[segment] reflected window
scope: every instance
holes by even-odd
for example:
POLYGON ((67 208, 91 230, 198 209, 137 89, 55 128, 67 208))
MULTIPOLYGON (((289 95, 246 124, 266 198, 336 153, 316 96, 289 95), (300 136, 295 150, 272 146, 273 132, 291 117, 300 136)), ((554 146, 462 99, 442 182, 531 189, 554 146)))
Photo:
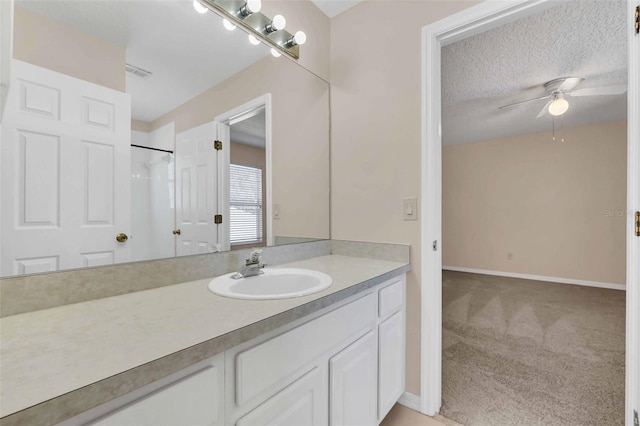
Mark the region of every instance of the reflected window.
POLYGON ((229 177, 230 181, 230 245, 262 243, 263 230, 262 229, 263 205, 262 182, 262 170, 258 168, 238 165, 234 164, 230 164, 230 172, 229 177))

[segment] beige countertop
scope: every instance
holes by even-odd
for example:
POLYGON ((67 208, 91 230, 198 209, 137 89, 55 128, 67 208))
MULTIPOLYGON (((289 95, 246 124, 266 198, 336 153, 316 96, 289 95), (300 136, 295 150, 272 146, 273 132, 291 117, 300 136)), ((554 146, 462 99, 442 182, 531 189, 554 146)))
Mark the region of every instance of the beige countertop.
POLYGON ((213 294, 207 290, 209 279, 195 281, 0 318, 0 417, 10 416, 6 424, 36 419, 39 411, 50 413, 57 405, 45 404, 65 395, 64 412, 49 418, 59 421, 146 384, 150 378, 141 381, 128 378, 144 367, 146 373, 156 368, 154 381, 181 368, 178 362, 160 362, 179 353, 182 361, 195 362, 308 314, 409 270, 408 263, 329 255, 286 264, 278 267, 308 268, 326 273, 334 279, 329 289, 313 295, 291 299, 259 301, 224 298, 213 294), (85 402, 71 401, 70 397, 85 398, 85 402), (107 379, 119 378, 117 385, 107 379))

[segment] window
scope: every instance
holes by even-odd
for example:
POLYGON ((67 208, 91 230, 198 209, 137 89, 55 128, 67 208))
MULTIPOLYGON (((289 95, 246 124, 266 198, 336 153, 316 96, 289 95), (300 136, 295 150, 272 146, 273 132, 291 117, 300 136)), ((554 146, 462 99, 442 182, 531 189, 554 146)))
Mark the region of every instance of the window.
POLYGON ((261 243, 263 230, 262 222, 263 212, 262 179, 262 170, 258 168, 243 166, 234 164, 230 164, 230 217, 229 221, 230 225, 230 244, 240 244, 261 243))

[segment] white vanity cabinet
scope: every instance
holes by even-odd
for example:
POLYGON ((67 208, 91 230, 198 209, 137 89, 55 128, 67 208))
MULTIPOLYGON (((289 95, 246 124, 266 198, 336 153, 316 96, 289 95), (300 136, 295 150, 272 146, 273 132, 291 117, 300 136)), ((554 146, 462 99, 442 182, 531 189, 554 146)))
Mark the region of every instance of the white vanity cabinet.
POLYGON ((65 422, 64 425, 219 425, 252 426, 257 425, 324 426, 374 426, 379 424, 404 391, 405 339, 405 276, 401 275, 232 348, 214 357, 65 422))
POLYGON ((326 425, 337 426, 378 425, 404 392, 405 340, 405 276, 402 275, 286 326, 233 348, 225 352, 226 372, 225 416, 227 425, 326 425))

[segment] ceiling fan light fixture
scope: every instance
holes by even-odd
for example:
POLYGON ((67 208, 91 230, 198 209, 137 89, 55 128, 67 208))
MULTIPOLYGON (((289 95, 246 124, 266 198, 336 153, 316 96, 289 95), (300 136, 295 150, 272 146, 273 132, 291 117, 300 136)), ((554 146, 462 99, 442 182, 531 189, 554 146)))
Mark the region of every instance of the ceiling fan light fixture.
POLYGON ((553 116, 558 116, 562 115, 567 112, 569 108, 569 104, 567 100, 559 96, 554 99, 549 105, 548 110, 549 114, 553 116))

